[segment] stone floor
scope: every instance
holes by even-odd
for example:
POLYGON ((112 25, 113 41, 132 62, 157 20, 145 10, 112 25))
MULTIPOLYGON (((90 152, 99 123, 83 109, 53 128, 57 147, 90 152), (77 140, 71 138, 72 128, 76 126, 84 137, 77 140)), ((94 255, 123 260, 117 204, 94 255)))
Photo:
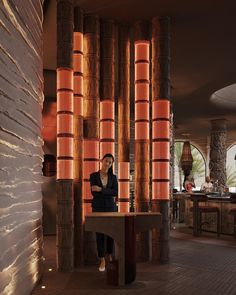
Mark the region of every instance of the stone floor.
POLYGON ((99 273, 96 266, 90 266, 82 267, 71 273, 60 273, 56 271, 55 250, 55 236, 49 236, 45 237, 45 270, 42 280, 32 293, 32 295, 60 295, 64 294, 71 295, 77 294, 82 295, 102 295, 109 294, 116 295, 120 294, 125 295, 131 294, 164 295, 174 294, 179 295, 236 295, 236 241, 230 236, 224 236, 218 239, 215 234, 205 233, 200 237, 194 238, 188 230, 175 227, 171 232, 170 246, 171 248, 170 263, 166 265, 155 265, 149 262, 137 264, 137 272, 136 281, 124 287, 119 287, 111 286, 106 284, 106 273, 99 273))

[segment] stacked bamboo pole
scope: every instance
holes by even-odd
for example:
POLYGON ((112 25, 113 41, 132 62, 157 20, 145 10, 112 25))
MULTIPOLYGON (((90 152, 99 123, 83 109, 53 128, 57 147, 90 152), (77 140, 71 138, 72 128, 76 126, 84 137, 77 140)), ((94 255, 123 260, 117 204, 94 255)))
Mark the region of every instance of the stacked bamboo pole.
POLYGON ((83 13, 79 7, 74 7, 74 15, 73 58, 74 80, 74 213, 75 235, 74 239, 75 251, 75 266, 83 265, 83 230, 83 211, 82 200, 83 166, 83 13))
POLYGON ((130 30, 128 25, 120 25, 119 30, 119 83, 118 106, 118 169, 118 179, 119 189, 118 204, 119 212, 129 212, 129 190, 130 160, 130 95, 130 30))
POLYGON ((73 269, 74 263, 74 225, 73 206, 74 208, 73 195, 73 113, 74 109, 73 102, 73 77, 72 58, 73 30, 73 0, 57 0, 57 268, 62 271, 69 271, 73 269))
POLYGON ((155 17, 152 21, 152 118, 153 122, 152 129, 153 160, 152 167, 152 209, 154 212, 159 211, 162 215, 163 226, 159 233, 153 229, 152 236, 152 261, 168 262, 169 258, 169 172, 170 150, 169 146, 170 136, 170 106, 169 102, 170 94, 170 87, 169 68, 170 60, 169 56, 170 52, 169 41, 169 17, 155 17))
POLYGON ((115 156, 115 110, 114 106, 115 86, 115 26, 113 21, 109 20, 105 20, 101 22, 101 57, 100 86, 100 100, 101 98, 100 107, 100 160, 107 152, 115 156))
MULTIPOLYGON (((83 211, 84 215, 91 212, 92 194, 91 194, 89 178, 90 174, 99 170, 99 98, 100 60, 100 27, 99 18, 94 15, 85 15, 84 18, 84 92, 84 127, 83 164, 84 162, 83 171, 83 211)), ((96 261, 96 251, 95 238, 93 234, 86 232, 84 240, 86 246, 84 256, 85 262, 88 263, 96 261)))

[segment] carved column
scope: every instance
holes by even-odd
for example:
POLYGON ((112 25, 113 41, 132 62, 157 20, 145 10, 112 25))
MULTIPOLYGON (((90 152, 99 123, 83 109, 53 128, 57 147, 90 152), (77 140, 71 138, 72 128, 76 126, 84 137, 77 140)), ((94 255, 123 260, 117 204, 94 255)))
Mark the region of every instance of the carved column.
POLYGON ((83 211, 82 194, 83 172, 83 13, 79 7, 74 7, 74 31, 73 54, 74 84, 74 213, 75 235, 75 266, 83 265, 83 230, 83 211))
POLYGON ((119 78, 118 111, 118 122, 119 120, 118 129, 118 165, 119 195, 118 201, 119 207, 119 212, 129 212, 129 196, 130 190, 129 185, 130 163, 130 30, 128 25, 120 25, 119 30, 119 69, 118 67, 119 74, 119 78))
POLYGON ((162 215, 162 221, 163 225, 160 231, 153 230, 152 234, 152 260, 164 263, 169 261, 169 202, 170 188, 169 184, 170 146, 170 106, 169 102, 170 96, 170 72, 169 68, 170 64, 170 47, 169 43, 170 33, 169 29, 170 25, 168 17, 156 17, 152 19, 152 102, 153 100, 152 108, 153 124, 152 129, 153 139, 152 137, 153 144, 152 159, 153 163, 152 176, 152 211, 159 211, 162 215))
POLYGON ((226 138, 227 134, 226 121, 225 119, 218 119, 216 120, 212 120, 211 123, 211 130, 210 151, 210 164, 209 162, 210 177, 214 179, 215 181, 218 180, 218 185, 225 185, 226 183, 226 156, 227 152, 226 145, 226 138))
MULTIPOLYGON (((150 56, 149 27, 147 22, 141 21, 135 23, 134 29, 135 41, 135 160, 135 212, 147 212, 149 209, 149 194, 150 160, 150 144, 149 129, 150 125, 149 118, 149 91, 150 79, 149 75, 150 61, 150 56)), ((139 261, 145 261, 149 259, 149 239, 148 232, 144 232, 137 235, 137 257, 139 261)))
POLYGON ((73 0, 57 0, 57 266, 60 271, 71 271, 74 266, 74 219, 73 210, 74 206, 73 197, 74 199, 73 190, 73 113, 74 109, 73 102, 73 67, 72 63, 73 59, 72 51, 73 37, 73 0))

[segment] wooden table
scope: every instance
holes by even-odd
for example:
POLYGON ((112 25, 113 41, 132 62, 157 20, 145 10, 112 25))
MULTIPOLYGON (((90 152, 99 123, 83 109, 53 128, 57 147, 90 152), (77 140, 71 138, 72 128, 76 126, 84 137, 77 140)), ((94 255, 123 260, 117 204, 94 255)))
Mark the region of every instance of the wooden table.
MULTIPOLYGON (((96 212, 85 215, 85 230, 90 231, 103 233, 110 236, 115 240, 118 247, 118 284, 122 286, 127 282, 127 278, 130 274, 129 273, 131 267, 136 272, 136 259, 135 255, 136 241, 136 234, 140 232, 149 230, 154 228, 161 229, 161 213, 126 213, 108 212, 104 212, 100 213, 96 212)), ((135 274, 133 279, 135 279, 135 274)))

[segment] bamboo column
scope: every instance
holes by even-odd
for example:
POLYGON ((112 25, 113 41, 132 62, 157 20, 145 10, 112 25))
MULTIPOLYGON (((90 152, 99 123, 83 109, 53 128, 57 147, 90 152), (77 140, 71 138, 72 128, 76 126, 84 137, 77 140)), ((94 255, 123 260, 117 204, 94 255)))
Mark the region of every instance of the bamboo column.
POLYGON ((101 83, 100 92, 100 100, 101 98, 100 107, 100 160, 106 153, 110 153, 115 157, 115 111, 114 107, 115 87, 115 26, 113 20, 107 20, 101 22, 101 64, 100 79, 101 83))
POLYGON ((74 243, 75 249, 75 266, 83 265, 83 230, 83 212, 82 193, 83 171, 83 14, 79 7, 74 7, 74 27, 73 58, 74 80, 74 211, 75 239, 74 243))
MULTIPOLYGON (((135 31, 136 35, 135 42, 135 212, 147 212, 149 209, 149 178, 150 173, 149 171, 150 163, 149 120, 149 83, 150 85, 149 76, 149 57, 150 43, 147 39, 147 36, 143 34, 144 30, 143 21, 135 24, 135 31), (137 33, 141 32, 141 34, 137 33)), ((140 233, 137 237, 137 256, 140 261, 145 261, 149 259, 149 243, 148 232, 140 233)))
POLYGON ((129 184, 130 166, 129 162, 130 152, 130 30, 128 25, 121 25, 119 28, 119 69, 119 83, 118 90, 119 88, 118 103, 118 162, 118 180, 119 190, 118 202, 119 212, 129 212, 129 195, 130 191, 129 184))
MULTIPOLYGON (((83 149, 84 153, 83 188, 83 211, 84 215, 92 211, 91 203, 92 201, 92 196, 90 188, 89 177, 91 173, 98 171, 99 167, 99 78, 100 40, 100 30, 98 17, 93 15, 85 15, 84 18, 84 144, 83 149)), ((94 234, 86 232, 85 235, 84 242, 86 246, 84 250, 85 260, 88 263, 96 261, 97 258, 95 238, 94 234)))
POLYGON ((74 264, 74 222, 73 209, 74 205, 73 200, 73 116, 73 79, 72 58, 73 30, 73 0, 57 0, 57 268, 61 271, 72 271, 74 264))
POLYGON ((152 128, 152 162, 152 209, 154 212, 159 211, 162 215, 163 226, 159 233, 153 229, 152 236, 152 260, 164 263, 169 261, 169 176, 170 149, 169 145, 170 139, 170 103, 169 105, 170 91, 169 64, 169 17, 155 17, 152 21, 152 93, 153 97, 152 108, 152 119, 153 123, 152 128))

